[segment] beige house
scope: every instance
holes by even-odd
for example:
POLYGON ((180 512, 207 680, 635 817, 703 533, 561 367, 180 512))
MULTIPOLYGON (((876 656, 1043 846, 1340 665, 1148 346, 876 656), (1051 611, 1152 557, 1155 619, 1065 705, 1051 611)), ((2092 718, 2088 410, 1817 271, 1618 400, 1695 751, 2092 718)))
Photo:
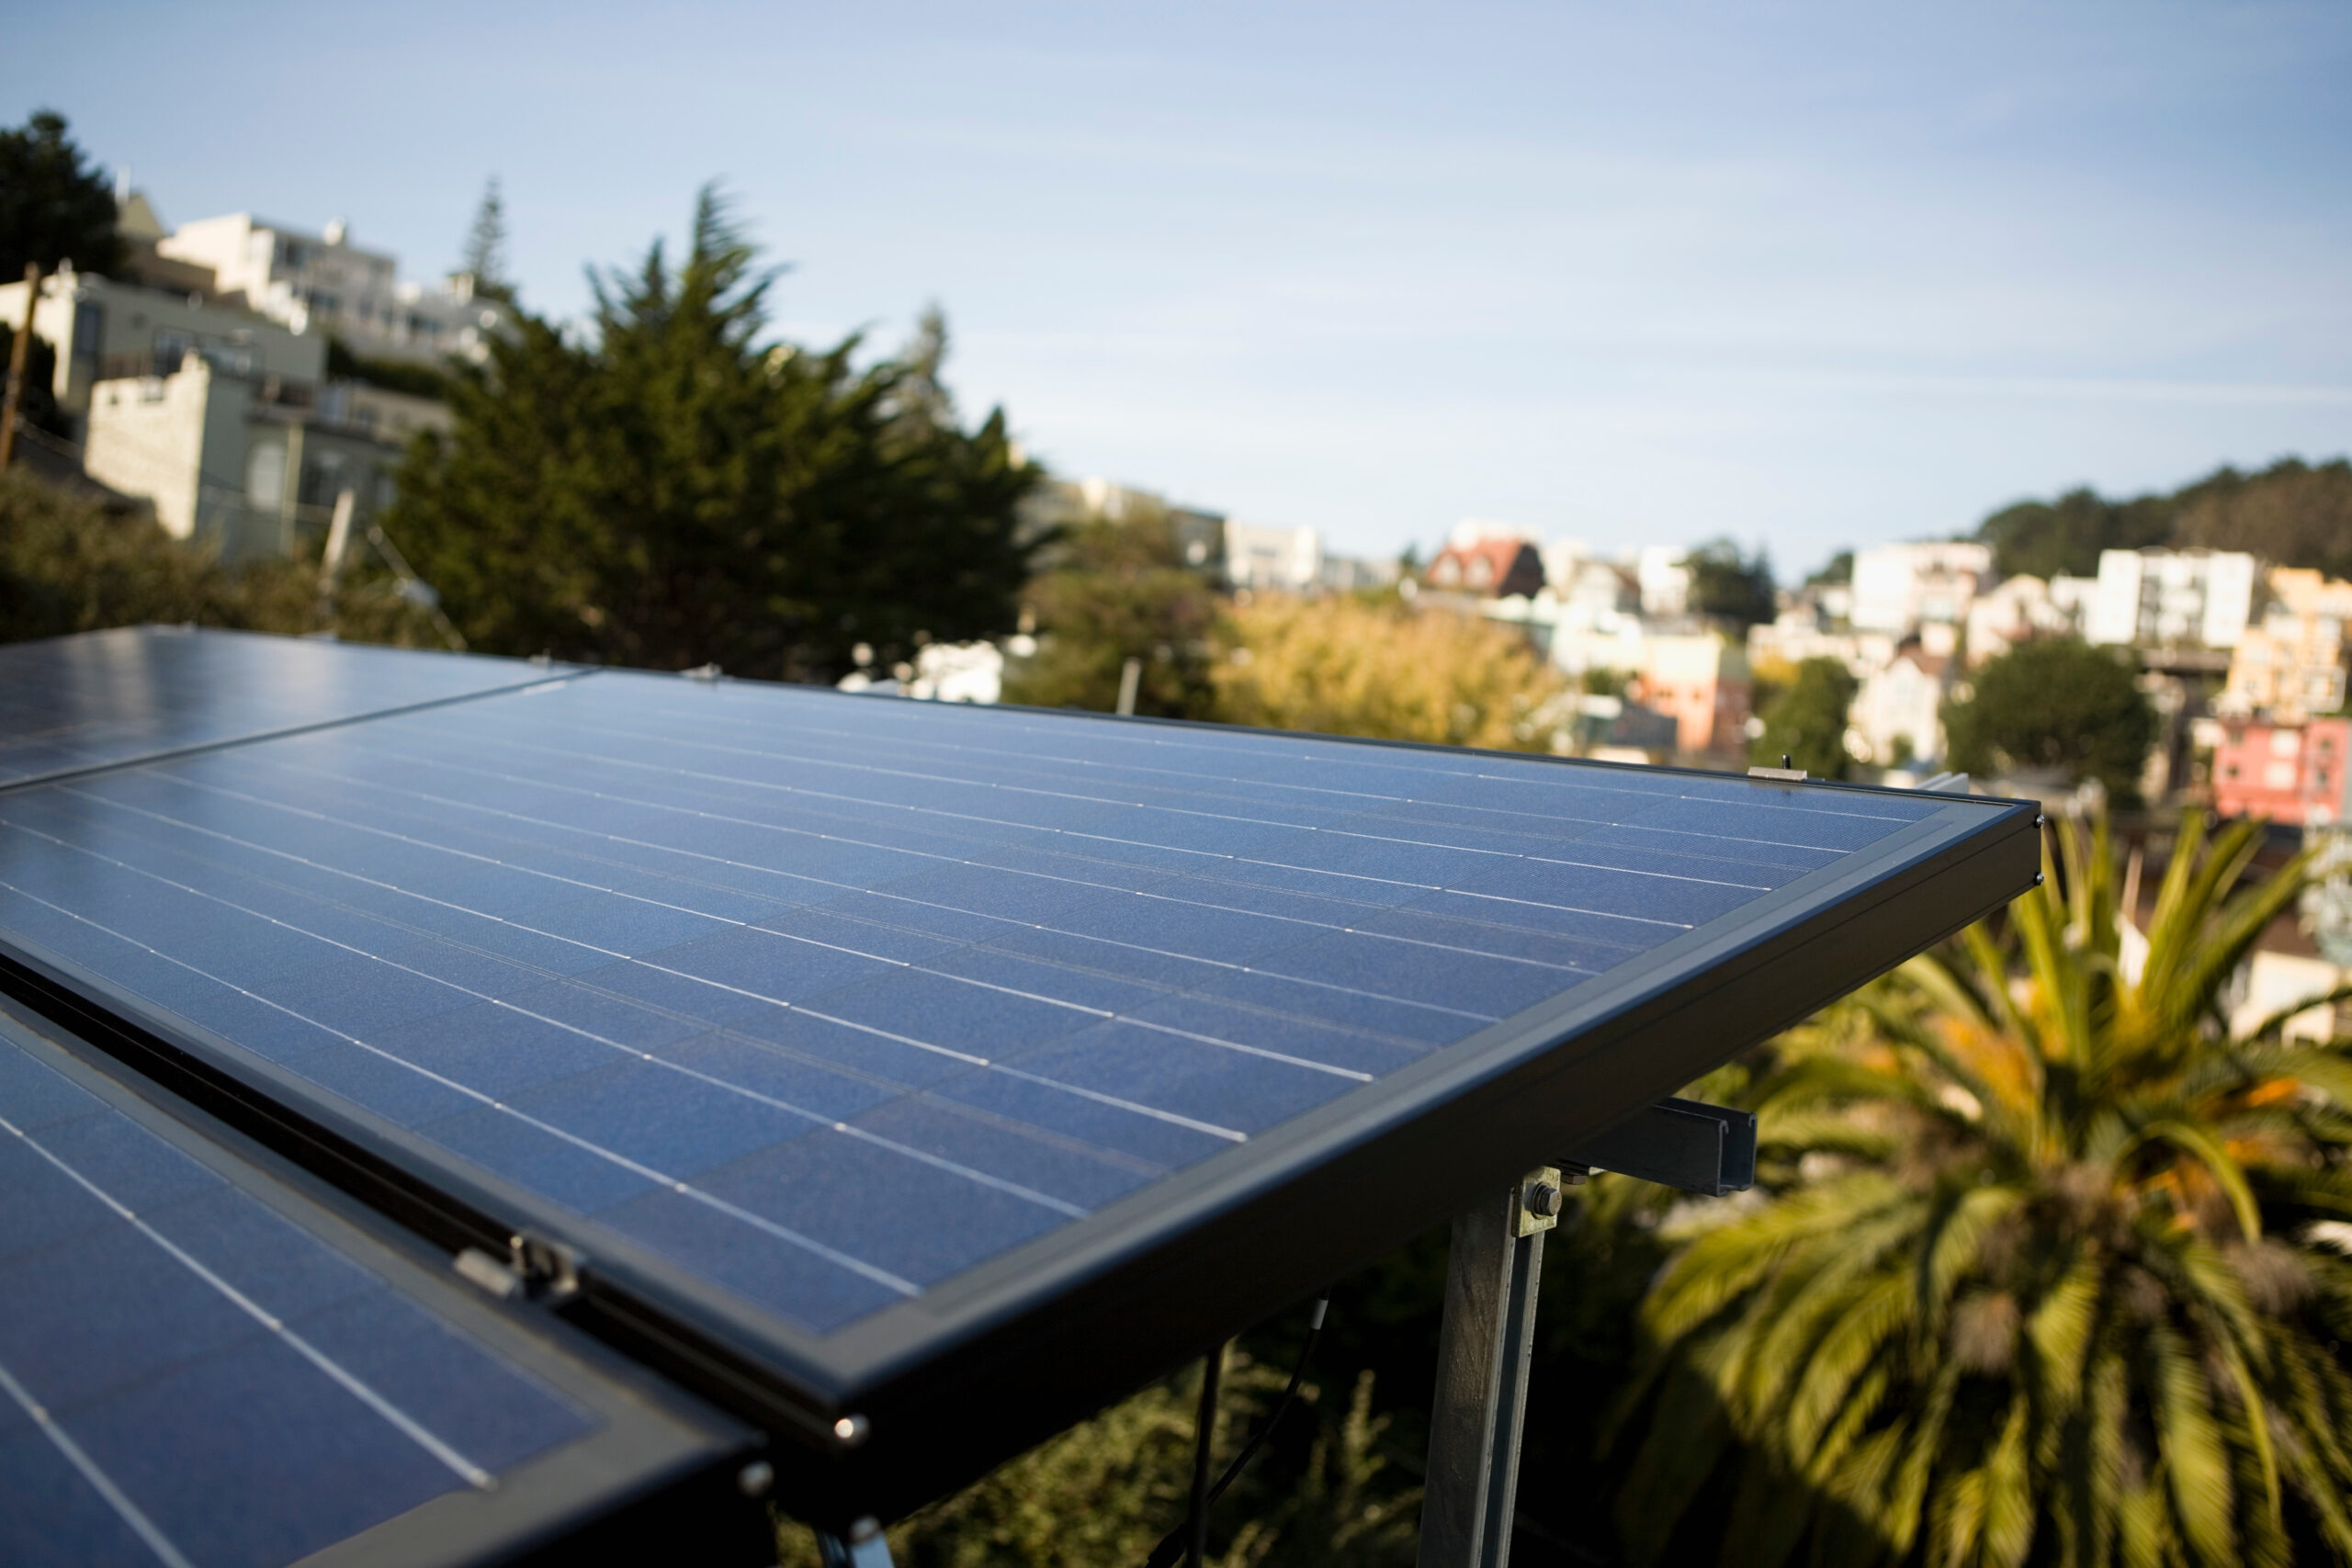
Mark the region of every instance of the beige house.
POLYGON ((2278 568, 2267 573, 2270 600, 2258 624, 2246 629, 2233 650, 2222 705, 2225 711, 2265 715, 2286 724, 2336 711, 2344 705, 2346 694, 2346 629, 2352 626, 2352 582, 2324 578, 2316 570, 2278 568))
POLYGON ((305 536, 323 536, 338 495, 352 492, 357 519, 368 521, 390 504, 405 440, 419 430, 447 427, 447 411, 436 402, 356 385, 300 387, 240 376, 192 350, 172 374, 105 378, 93 389, 86 418, 84 466, 91 477, 122 492, 150 499, 159 523, 172 536, 211 544, 231 559, 291 553, 305 536))

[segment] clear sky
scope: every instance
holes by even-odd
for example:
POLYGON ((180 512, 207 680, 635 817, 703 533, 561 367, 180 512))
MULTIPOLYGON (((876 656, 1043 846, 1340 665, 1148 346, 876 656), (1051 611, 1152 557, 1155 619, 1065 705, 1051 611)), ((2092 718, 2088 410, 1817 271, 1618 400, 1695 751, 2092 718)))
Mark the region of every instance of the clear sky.
POLYGON ((12 12, 0 63, 0 113, 55 106, 101 162, 128 169, 170 222, 240 209, 312 228, 339 214, 416 276, 452 265, 485 177, 502 177, 526 303, 560 316, 582 310, 584 264, 626 262, 684 223, 696 185, 718 176, 788 276, 775 293, 779 331, 812 342, 863 327, 887 344, 936 299, 956 334, 951 377, 967 413, 1001 401, 1031 450, 1063 474, 1101 474, 1261 522, 1320 526, 1333 548, 1385 554, 1468 515, 1515 520, 1614 547, 1730 534, 1804 569, 1843 544, 1952 533, 2008 501, 2087 482, 2112 492, 2171 486, 2217 466, 2352 451, 2352 5, 2321 4, 1870 4, 958 6, 141 6, 86 1, 12 12))

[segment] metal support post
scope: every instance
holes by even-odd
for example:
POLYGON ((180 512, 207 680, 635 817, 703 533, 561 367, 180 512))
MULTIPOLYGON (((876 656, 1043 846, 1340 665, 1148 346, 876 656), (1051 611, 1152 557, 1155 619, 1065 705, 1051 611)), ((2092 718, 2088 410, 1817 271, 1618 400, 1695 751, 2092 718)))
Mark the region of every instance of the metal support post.
POLYGON ((1555 1168, 1543 1168, 1459 1213, 1453 1222, 1419 1549, 1419 1568, 1504 1568, 1508 1558, 1544 1240, 1561 1211, 1561 1177, 1555 1168))
POLYGON ((878 1523, 869 1517, 855 1521, 845 1538, 822 1531, 816 1532, 821 1568, 894 1568, 887 1538, 878 1523))

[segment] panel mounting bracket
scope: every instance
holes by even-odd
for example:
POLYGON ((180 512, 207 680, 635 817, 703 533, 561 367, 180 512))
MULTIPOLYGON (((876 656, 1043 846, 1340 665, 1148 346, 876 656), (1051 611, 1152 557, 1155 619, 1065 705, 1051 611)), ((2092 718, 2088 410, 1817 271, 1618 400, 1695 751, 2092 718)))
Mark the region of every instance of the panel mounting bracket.
POLYGON ((1609 1170, 1707 1196, 1722 1196, 1749 1189, 1755 1181, 1758 1123, 1752 1113, 1671 1097, 1647 1108, 1604 1133, 1582 1141, 1561 1157, 1561 1166, 1572 1171, 1609 1170))

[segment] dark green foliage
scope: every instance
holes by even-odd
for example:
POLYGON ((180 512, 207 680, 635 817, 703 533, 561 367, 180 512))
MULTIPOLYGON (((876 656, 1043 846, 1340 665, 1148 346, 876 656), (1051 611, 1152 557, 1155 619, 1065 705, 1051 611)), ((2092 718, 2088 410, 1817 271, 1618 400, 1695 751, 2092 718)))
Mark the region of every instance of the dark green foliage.
POLYGON ((1977 530, 1977 539, 1992 547, 1996 579, 2024 573, 2046 579, 2054 575, 2096 576, 2100 552, 2105 549, 2134 549, 2170 543, 2174 513, 2172 498, 2150 495, 2129 501, 2108 501, 2086 488, 2069 491, 2053 503, 2024 501, 1988 516, 1977 530))
POLYGON ((1744 555, 1735 541, 1722 536, 1695 547, 1684 561, 1692 577, 1688 604, 1694 613, 1738 629, 1774 618, 1774 585, 1768 557, 1760 547, 1752 558, 1744 555))
POLYGON ((600 277, 593 338, 580 342, 551 322, 520 312, 484 367, 458 373, 450 390, 456 430, 445 442, 424 437, 412 452, 389 527, 476 649, 674 670, 715 662, 733 674, 830 681, 851 669, 851 648, 865 642, 888 666, 929 639, 961 640, 1009 629, 1029 562, 1013 514, 1035 473, 1015 457, 999 412, 971 434, 960 429, 934 372, 941 349, 935 321, 913 357, 856 367, 857 338, 815 353, 763 338, 768 275, 712 191, 703 193, 685 264, 673 271, 657 243, 636 275, 600 277))
POLYGON ((1631 671, 1602 666, 1595 666, 1586 670, 1580 678, 1581 688, 1588 695, 1623 697, 1632 679, 1631 671))
MULTIPOLYGON (((68 436, 71 427, 68 418, 58 405, 54 391, 56 359, 55 347, 45 339, 36 336, 27 346, 27 361, 21 388, 19 409, 20 429, 27 426, 61 437, 68 436)), ((0 355, 5 355, 11 345, 10 335, 0 327, 0 355)))
POLYGON ((329 336, 327 347, 327 374, 332 380, 358 380, 384 389, 439 400, 447 400, 450 394, 452 374, 430 365, 356 355, 338 337, 329 336))
POLYGON ((2052 502, 2023 502, 1986 517, 1974 536, 1994 547, 1994 575, 2096 575, 2100 550, 2168 545, 2247 551, 2271 564, 2320 570, 2335 577, 2352 576, 2352 463, 2341 458, 2315 467, 2288 457, 2254 475, 2225 468, 2177 491, 2114 502, 2081 488, 2052 502))
POLYGON ((1115 707, 1125 660, 1131 657, 1142 661, 1136 712, 1159 716, 1198 718, 1211 717, 1216 703, 1208 674, 1218 605, 1207 577, 1184 564, 1177 537, 1164 514, 1146 513, 1116 522, 1095 518, 1079 523, 1052 546, 1046 570, 1031 583, 1025 598, 1041 639, 1036 654, 1009 669, 1005 700, 1046 706, 1076 706, 1108 712, 1115 707))
POLYGON ((1762 714, 1764 731, 1752 744, 1751 759, 1760 765, 1778 766, 1782 756, 1817 778, 1840 779, 1846 777, 1851 760, 1844 742, 1850 706, 1860 685, 1842 662, 1826 657, 1803 660, 1787 688, 1773 698, 1762 714))
POLYGON ((118 209, 103 171, 85 165, 81 150, 67 137, 67 120, 51 110, 35 112, 23 128, 0 130, 0 283, 20 280, 28 261, 50 272, 68 258, 81 270, 107 276, 119 270, 124 255, 115 228, 118 209))
POLYGON ((2257 474, 2242 476, 2228 468, 2180 492, 2175 533, 2177 543, 2247 551, 2275 564, 2320 570, 2331 577, 2352 578, 2352 463, 2341 458, 2314 468, 2290 457, 2257 474))
POLYGON ((1819 570, 1805 578, 1805 586, 1849 584, 1852 581, 1854 559, 1854 551, 1849 548, 1838 552, 1819 570))
POLYGON ((1942 716, 1949 742, 1951 766, 1974 774, 2024 767, 2059 770, 2075 781, 2097 777, 2117 801, 2136 799, 2138 779, 2157 729, 2157 717, 2146 696, 2138 690, 2132 669, 2112 652, 2068 637, 2030 640, 1991 660, 1975 674, 1970 696, 1947 704, 1942 716))

